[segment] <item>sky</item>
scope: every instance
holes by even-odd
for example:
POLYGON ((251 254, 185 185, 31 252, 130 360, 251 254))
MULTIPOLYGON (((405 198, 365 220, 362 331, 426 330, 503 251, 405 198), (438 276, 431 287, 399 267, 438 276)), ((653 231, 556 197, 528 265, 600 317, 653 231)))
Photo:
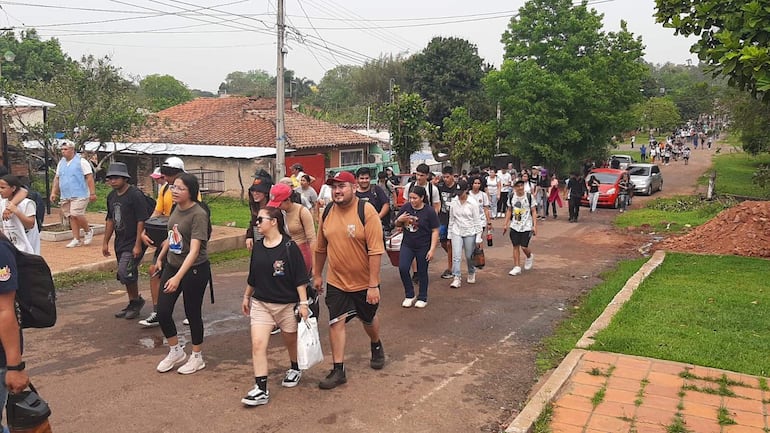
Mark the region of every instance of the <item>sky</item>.
MULTIPOLYGON (((235 71, 263 70, 275 76, 277 57, 276 14, 277 0, 67 0, 2 0, 0 4, 0 27, 17 29, 36 28, 43 39, 57 37, 68 56, 78 59, 83 55, 109 56, 127 77, 142 77, 153 74, 171 75, 193 88, 215 92, 228 73, 235 71)), ((360 65, 383 54, 413 54, 422 50, 434 36, 464 38, 477 46, 480 56, 497 67, 502 63, 503 48, 500 39, 512 17, 523 4, 523 0, 398 0, 285 0, 287 35, 285 67, 295 71, 295 75, 319 82, 326 71, 342 64, 360 65)), ((629 31, 642 38, 646 46, 645 59, 655 64, 697 62, 697 57, 688 52, 694 41, 678 36, 654 21, 655 0, 589 0, 589 6, 604 14, 605 31, 619 30, 621 20, 627 21, 629 31)))

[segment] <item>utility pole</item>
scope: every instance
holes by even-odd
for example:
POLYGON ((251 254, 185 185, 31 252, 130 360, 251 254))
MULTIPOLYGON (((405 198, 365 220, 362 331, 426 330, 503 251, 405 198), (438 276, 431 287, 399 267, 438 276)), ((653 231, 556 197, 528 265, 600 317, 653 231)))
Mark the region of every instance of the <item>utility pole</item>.
POLYGON ((285 150, 286 142, 284 121, 285 117, 284 82, 284 58, 286 51, 284 44, 285 27, 284 16, 284 0, 278 0, 277 5, 277 58, 276 81, 276 165, 275 169, 276 181, 284 177, 286 172, 285 161, 285 150))

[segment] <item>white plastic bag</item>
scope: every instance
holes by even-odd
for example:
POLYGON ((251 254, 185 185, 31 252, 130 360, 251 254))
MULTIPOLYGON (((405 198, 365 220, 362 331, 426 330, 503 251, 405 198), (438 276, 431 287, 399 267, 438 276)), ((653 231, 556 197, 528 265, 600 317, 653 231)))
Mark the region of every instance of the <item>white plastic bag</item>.
POLYGON ((317 364, 323 362, 324 357, 320 341, 318 329, 317 318, 312 317, 306 320, 302 319, 298 325, 297 346, 297 357, 300 370, 306 370, 317 364))

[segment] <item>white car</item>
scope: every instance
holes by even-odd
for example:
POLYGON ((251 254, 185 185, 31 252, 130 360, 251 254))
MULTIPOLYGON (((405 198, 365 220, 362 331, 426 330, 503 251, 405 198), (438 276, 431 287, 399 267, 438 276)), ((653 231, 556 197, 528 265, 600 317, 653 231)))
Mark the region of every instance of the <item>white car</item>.
POLYGON ((610 156, 609 164, 609 168, 615 168, 623 170, 627 169, 628 165, 632 164, 636 161, 632 157, 628 155, 623 155, 618 154, 610 156), (618 167, 613 166, 613 160, 618 161, 619 165, 618 167))

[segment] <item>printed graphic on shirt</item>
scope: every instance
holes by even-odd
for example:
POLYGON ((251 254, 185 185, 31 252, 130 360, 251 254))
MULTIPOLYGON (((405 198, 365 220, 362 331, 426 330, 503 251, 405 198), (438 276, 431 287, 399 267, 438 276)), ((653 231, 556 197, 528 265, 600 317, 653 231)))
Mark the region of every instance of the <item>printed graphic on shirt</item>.
POLYGON ((419 228, 419 221, 418 223, 419 218, 415 216, 410 216, 407 220, 406 224, 405 225, 405 229, 410 232, 417 232, 419 228))
POLYGON ((178 230, 178 224, 174 224, 173 228, 168 231, 168 235, 169 251, 175 254, 182 254, 183 246, 183 239, 181 235, 178 230))
POLYGON ((273 276, 285 276, 285 262, 282 260, 275 260, 273 264, 273 276))
POLYGON ((6 267, 0 268, 0 282, 5 282, 10 280, 12 275, 11 270, 9 266, 4 266, 6 267))
POLYGON ((356 232, 356 225, 354 224, 350 224, 348 225, 347 226, 347 232, 349 237, 351 238, 355 238, 356 232))

